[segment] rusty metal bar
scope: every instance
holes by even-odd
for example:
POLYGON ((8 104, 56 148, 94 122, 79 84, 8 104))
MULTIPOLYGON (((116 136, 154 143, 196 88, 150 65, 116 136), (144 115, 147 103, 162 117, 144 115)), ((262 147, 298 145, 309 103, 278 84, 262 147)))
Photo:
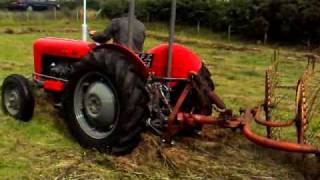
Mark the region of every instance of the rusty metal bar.
POLYGON ((255 122, 256 122, 261 125, 263 125, 269 127, 285 127, 293 125, 295 122, 295 120, 290 120, 285 122, 275 121, 270 121, 272 120, 267 121, 263 120, 260 115, 261 111, 261 108, 257 108, 259 109, 255 110, 255 114, 254 118, 255 122))
POLYGON ((208 116, 196 114, 182 113, 178 113, 177 118, 178 121, 189 124, 189 125, 200 124, 208 124, 219 125, 223 124, 224 120, 220 119, 222 118, 212 116, 208 116))
POLYGON ((232 115, 232 111, 228 110, 224 111, 226 112, 220 113, 220 115, 218 117, 202 115, 198 114, 192 114, 180 112, 177 116, 177 120, 183 124, 195 125, 196 124, 205 124, 218 125, 224 128, 236 128, 240 127, 243 121, 242 118, 238 118, 232 115))
MULTIPOLYGON (((174 127, 174 122, 181 107, 187 96, 191 90, 191 88, 192 88, 190 84, 187 84, 184 89, 179 98, 174 108, 170 114, 168 120, 168 133, 170 133, 166 136, 172 136, 175 132, 176 131, 174 127)), ((179 127, 178 129, 180 129, 179 127)))
POLYGON ((207 114, 212 112, 212 105, 214 105, 219 109, 217 110, 222 112, 226 110, 226 107, 224 103, 221 98, 210 89, 207 83, 203 81, 203 80, 197 73, 193 72, 189 72, 189 75, 190 83, 192 87, 196 94, 198 94, 199 102, 199 104, 201 108, 201 112, 199 112, 197 113, 203 114, 207 114), (209 98, 209 103, 208 101, 209 98))
POLYGON ((278 141, 266 138, 258 135, 252 132, 251 128, 251 124, 250 120, 246 122, 242 130, 243 135, 249 140, 259 145, 269 148, 286 151, 288 152, 305 153, 320 154, 320 149, 309 145, 293 143, 284 141, 278 141))
POLYGON ((219 109, 226 109, 226 106, 222 100, 218 95, 213 92, 209 91, 208 94, 208 96, 211 102, 216 105, 219 109))
POLYGON ((202 94, 207 95, 211 103, 217 106, 219 109, 224 110, 226 109, 226 106, 222 99, 214 92, 210 89, 206 83, 204 83, 198 75, 198 74, 194 72, 190 72, 190 76, 192 87, 202 94))

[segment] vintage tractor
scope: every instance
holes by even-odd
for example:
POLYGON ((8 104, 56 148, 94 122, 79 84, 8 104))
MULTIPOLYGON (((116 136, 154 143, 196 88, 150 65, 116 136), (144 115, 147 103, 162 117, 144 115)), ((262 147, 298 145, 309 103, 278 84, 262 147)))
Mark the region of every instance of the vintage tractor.
MULTIPOLYGON (((168 125, 167 120, 170 114, 190 76, 199 78, 205 85, 203 91, 211 92, 214 88, 209 72, 199 57, 189 50, 181 45, 175 44, 173 50, 174 54, 172 64, 172 78, 166 78, 164 74, 166 70, 166 56, 168 48, 167 44, 159 45, 147 52, 151 54, 140 54, 140 57, 128 48, 114 44, 95 45, 87 42, 53 38, 41 38, 34 43, 34 65, 33 82, 37 87, 41 87, 55 98, 55 106, 63 112, 72 133, 82 146, 108 149, 112 147, 112 151, 121 151, 132 149, 139 141, 140 134, 146 124, 156 132, 162 134, 168 125)), ((2 104, 5 112, 18 119, 28 121, 32 116, 34 108, 34 99, 29 81, 21 75, 10 75, 4 80, 2 88, 2 104)), ((199 102, 201 92, 193 92, 188 97, 182 108, 184 112, 207 115, 211 114, 212 102, 206 99, 204 105, 199 102)), ((224 108, 222 102, 219 102, 220 108, 224 108)))
MULTIPOLYGON (((211 79, 211 75, 202 60, 194 53, 182 45, 173 43, 173 35, 175 11, 175 0, 173 0, 172 8, 171 33, 168 44, 161 44, 147 51, 147 53, 137 54, 127 47, 115 44, 97 44, 84 41, 54 38, 42 38, 35 41, 34 46, 34 70, 32 82, 20 75, 10 75, 4 80, 2 88, 2 105, 4 112, 20 120, 27 121, 32 118, 35 102, 31 85, 42 88, 54 97, 56 107, 62 112, 72 134, 82 147, 96 148, 103 152, 122 153, 130 152, 139 143, 141 131, 149 129, 154 133, 162 137, 166 142, 170 142, 176 133, 193 133, 199 131, 204 124, 215 124, 225 128, 240 129, 247 138, 254 142, 267 147, 288 151, 320 154, 320 149, 304 144, 303 135, 306 126, 304 93, 303 84, 306 78, 301 78, 297 87, 297 104, 296 117, 291 121, 284 123, 272 121, 269 115, 265 120, 260 117, 260 111, 264 110, 268 115, 269 111, 270 72, 267 70, 266 93, 266 101, 260 106, 250 109, 241 110, 238 116, 233 115, 232 110, 227 110, 223 102, 214 92, 214 84, 211 79), (298 132, 298 143, 292 143, 274 140, 270 138, 270 127, 283 127, 296 124, 298 132), (268 127, 268 137, 258 136, 251 131, 251 124, 252 120, 268 127), (219 116, 211 116, 213 110, 217 111, 219 116)), ((132 10, 129 14, 132 18, 132 10)))

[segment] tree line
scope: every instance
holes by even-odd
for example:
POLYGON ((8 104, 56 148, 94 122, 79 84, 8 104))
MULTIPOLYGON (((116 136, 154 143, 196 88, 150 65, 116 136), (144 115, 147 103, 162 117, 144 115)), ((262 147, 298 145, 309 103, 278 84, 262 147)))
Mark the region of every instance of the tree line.
MULTIPOLYGON (((320 0, 177 0, 177 23, 187 25, 207 28, 215 31, 228 32, 234 35, 250 39, 264 41, 271 41, 303 44, 310 47, 319 44, 320 36, 320 0)), ((169 22, 170 14, 171 0, 136 0, 136 16, 140 19, 147 22, 169 22)), ((101 15, 111 18, 117 17, 123 14, 127 8, 128 4, 128 0, 88 0, 88 7, 99 11, 101 15)), ((62 8, 74 9, 78 6, 82 6, 81 0, 59 0, 62 8)), ((5 2, 10 0, 0 0, 0 2, 5 2)))
MULTIPOLYGON (((177 23, 182 24, 205 27, 217 31, 227 32, 228 30, 233 34, 247 38, 264 41, 279 41, 289 43, 298 43, 310 46, 319 44, 320 36, 320 0, 177 0, 177 23)), ((159 21, 168 22, 170 18, 170 10, 171 0, 136 0, 136 13, 137 17, 145 21, 159 21)), ((111 18, 121 15, 126 9, 127 0, 107 0, 100 3, 103 10, 103 14, 111 18)))

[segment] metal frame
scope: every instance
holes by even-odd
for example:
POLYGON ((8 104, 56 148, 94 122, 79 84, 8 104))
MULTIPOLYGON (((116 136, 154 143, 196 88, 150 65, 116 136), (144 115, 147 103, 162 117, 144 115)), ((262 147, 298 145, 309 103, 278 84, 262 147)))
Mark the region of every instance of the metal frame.
POLYGON ((44 81, 36 80, 38 79, 34 77, 39 77, 48 79, 49 80, 53 80, 60 81, 65 83, 69 81, 68 80, 60 78, 58 78, 51 76, 46 75, 33 72, 35 73, 31 74, 33 75, 33 80, 37 82, 42 82, 44 81))
POLYGON ((169 43, 168 53, 167 70, 166 69, 167 77, 169 77, 170 79, 171 75, 172 64, 173 52, 173 48, 175 37, 175 30, 176 12, 176 0, 172 0, 171 9, 170 27, 169 32, 169 36, 168 45, 169 43))
MULTIPOLYGON (((234 115, 231 110, 222 111, 218 116, 209 116, 180 112, 180 108, 188 95, 193 89, 205 89, 204 85, 199 81, 196 74, 191 74, 187 84, 180 96, 168 119, 168 126, 167 131, 164 137, 166 140, 170 142, 173 136, 187 125, 206 124, 217 125, 224 128, 240 129, 243 135, 249 140, 257 144, 265 147, 289 152, 304 153, 308 153, 320 155, 320 148, 305 144, 304 134, 308 124, 306 117, 306 107, 304 87, 305 81, 305 76, 303 75, 299 80, 297 86, 297 93, 296 97, 297 101, 296 108, 296 115, 294 119, 284 122, 280 122, 270 119, 264 121, 261 117, 261 111, 265 110, 263 105, 250 109, 241 110, 238 116, 234 115), (295 125, 297 129, 297 143, 278 140, 274 140, 269 137, 265 137, 258 135, 252 131, 252 123, 255 122, 266 127, 287 127, 293 125, 295 125)), ((223 101, 212 97, 219 97, 214 92, 206 91, 202 92, 208 97, 213 104, 219 104, 223 101)))
POLYGON ((83 17, 82 32, 82 39, 83 41, 87 41, 88 32, 87 17, 87 0, 83 0, 83 17))

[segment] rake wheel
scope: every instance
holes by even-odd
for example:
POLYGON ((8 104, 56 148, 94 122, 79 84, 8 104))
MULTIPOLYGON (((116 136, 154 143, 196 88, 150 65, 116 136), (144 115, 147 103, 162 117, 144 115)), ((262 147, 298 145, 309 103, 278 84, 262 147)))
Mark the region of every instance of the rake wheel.
POLYGON ((308 113, 307 108, 308 110, 308 106, 306 98, 305 87, 305 83, 303 78, 301 78, 298 83, 296 97, 296 120, 297 136, 297 140, 299 144, 303 144, 306 143, 305 134, 306 131, 308 127, 308 118, 307 120, 308 113))

